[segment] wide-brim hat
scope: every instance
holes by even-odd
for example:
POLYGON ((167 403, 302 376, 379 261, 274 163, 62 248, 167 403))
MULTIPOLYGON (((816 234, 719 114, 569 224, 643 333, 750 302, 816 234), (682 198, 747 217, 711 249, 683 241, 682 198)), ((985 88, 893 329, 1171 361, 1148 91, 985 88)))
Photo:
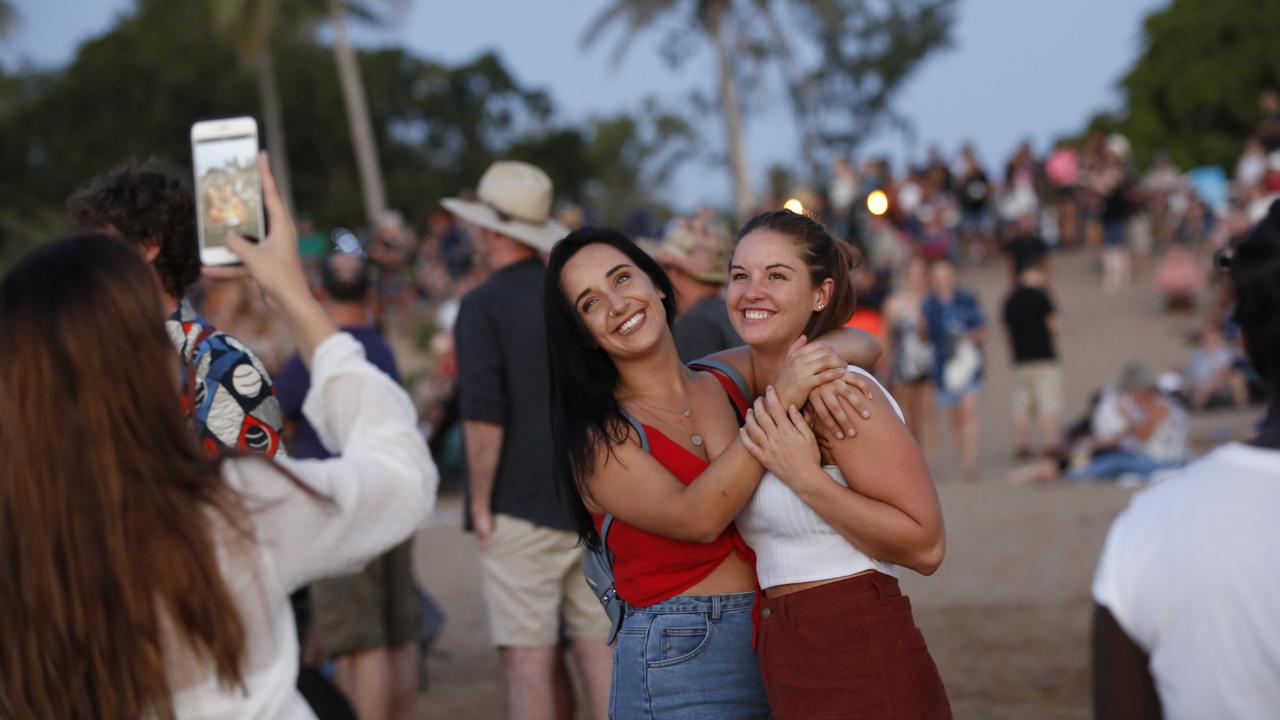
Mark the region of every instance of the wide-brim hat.
POLYGON ((700 282, 723 285, 728 281, 728 266, 731 254, 727 240, 709 230, 695 228, 680 224, 668 233, 664 238, 650 253, 660 264, 678 268, 700 282))
POLYGON ((512 238, 540 251, 549 252, 554 244, 568 234, 568 230, 551 217, 553 186, 547 174, 533 165, 516 161, 499 161, 492 164, 481 177, 474 201, 460 198, 448 198, 441 201, 443 207, 463 220, 512 238))

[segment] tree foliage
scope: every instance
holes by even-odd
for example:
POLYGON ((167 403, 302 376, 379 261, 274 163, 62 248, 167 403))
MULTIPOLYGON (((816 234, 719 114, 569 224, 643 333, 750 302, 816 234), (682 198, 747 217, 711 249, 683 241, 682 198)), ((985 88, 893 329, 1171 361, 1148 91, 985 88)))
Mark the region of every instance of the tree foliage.
POLYGON ((585 45, 595 44, 612 29, 618 28, 612 56, 618 62, 640 34, 661 33, 660 52, 668 63, 678 68, 698 50, 709 7, 727 7, 739 75, 747 107, 771 102, 766 75, 777 68, 804 144, 806 132, 825 154, 848 152, 886 126, 905 126, 908 121, 893 112, 892 99, 928 56, 950 45, 956 0, 689 0, 610 0, 591 22, 581 39, 585 45))
MULTIPOLYGON (((178 167, 190 166, 189 127, 197 119, 259 113, 252 70, 239 60, 239 48, 224 34, 208 32, 207 8, 197 3, 142 0, 133 14, 122 17, 110 31, 83 44, 70 64, 59 70, 0 72, 0 243, 0 261, 28 243, 66 230, 63 208, 66 197, 87 180, 128 159, 154 159, 178 167)), ((658 189, 647 183, 669 171, 671 152, 656 160, 664 169, 655 175, 647 158, 661 154, 650 146, 673 133, 639 132, 641 151, 615 152, 616 138, 590 122, 580 127, 559 122, 548 93, 522 85, 495 54, 485 54, 456 65, 440 63, 394 47, 361 52, 360 58, 390 204, 420 224, 439 199, 473 186, 490 162, 503 156, 539 163, 555 180, 559 198, 587 204, 599 196, 589 178, 613 178, 611 187, 631 186, 635 198, 658 189)), ((273 44, 280 95, 289 127, 287 140, 298 212, 311 215, 320 227, 363 225, 364 214, 339 84, 330 50, 310 34, 282 35, 273 44)))
POLYGON ((1258 96, 1263 89, 1280 88, 1280 57, 1273 44, 1280 35, 1280 3, 1269 0, 1173 0, 1166 8, 1149 15, 1143 26, 1143 53, 1120 83, 1127 99, 1123 128, 1132 142, 1137 160, 1145 164, 1155 150, 1165 150, 1182 168, 1202 164, 1231 165, 1238 156, 1242 140, 1252 132, 1258 119, 1258 96))

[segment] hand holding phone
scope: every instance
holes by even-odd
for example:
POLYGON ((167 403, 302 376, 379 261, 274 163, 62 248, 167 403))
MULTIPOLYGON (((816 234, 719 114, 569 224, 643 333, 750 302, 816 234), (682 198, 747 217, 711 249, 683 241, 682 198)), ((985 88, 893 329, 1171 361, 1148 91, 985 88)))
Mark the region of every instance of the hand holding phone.
POLYGON ((227 237, 238 235, 254 239, 262 238, 265 231, 262 198, 262 184, 257 161, 259 149, 256 121, 251 117, 237 117, 229 119, 197 122, 192 126, 191 135, 201 259, 204 264, 216 266, 236 263, 237 259, 227 248, 227 237))
POLYGON ((225 276, 248 274, 257 282, 272 305, 280 311, 298 345, 298 351, 309 367, 315 348, 327 337, 338 331, 310 290, 299 252, 297 233, 272 176, 265 153, 260 153, 255 164, 263 185, 267 215, 270 220, 270 232, 258 243, 237 234, 229 234, 226 238, 226 250, 244 264, 242 268, 221 268, 225 276))

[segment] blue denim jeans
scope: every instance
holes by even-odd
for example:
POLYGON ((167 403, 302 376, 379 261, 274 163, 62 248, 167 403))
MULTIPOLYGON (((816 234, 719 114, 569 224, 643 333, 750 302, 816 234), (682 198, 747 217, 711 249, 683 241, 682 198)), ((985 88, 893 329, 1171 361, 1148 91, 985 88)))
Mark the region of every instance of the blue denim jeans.
POLYGON ((1129 450, 1117 450, 1094 457, 1087 466, 1073 471, 1066 476, 1070 480, 1086 480, 1113 479, 1125 475, 1136 475, 1146 478, 1159 471, 1178 468, 1186 464, 1186 461, 1158 461, 1143 453, 1129 450))
POLYGON ((679 596, 645 608, 630 608, 615 645, 610 711, 611 720, 763 720, 769 717, 769 707, 753 645, 752 609, 755 599, 754 592, 711 596, 679 596))

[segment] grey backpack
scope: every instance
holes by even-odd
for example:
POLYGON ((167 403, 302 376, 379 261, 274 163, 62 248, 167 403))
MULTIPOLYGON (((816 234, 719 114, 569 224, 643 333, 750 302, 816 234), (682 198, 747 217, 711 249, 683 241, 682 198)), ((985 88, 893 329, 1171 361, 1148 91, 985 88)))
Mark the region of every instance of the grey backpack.
MULTIPOLYGON (((613 553, 609 550, 607 542, 609 532, 614 519, 613 514, 606 514, 601 525, 598 544, 587 546, 583 565, 586 582, 601 603, 611 623, 611 628, 607 643, 612 644, 615 640, 627 613, 627 603, 616 592, 613 567, 613 553)), ((641 423, 633 416, 623 410, 623 416, 632 426, 639 436, 642 448, 646 452, 650 451, 649 441, 641 423)))

